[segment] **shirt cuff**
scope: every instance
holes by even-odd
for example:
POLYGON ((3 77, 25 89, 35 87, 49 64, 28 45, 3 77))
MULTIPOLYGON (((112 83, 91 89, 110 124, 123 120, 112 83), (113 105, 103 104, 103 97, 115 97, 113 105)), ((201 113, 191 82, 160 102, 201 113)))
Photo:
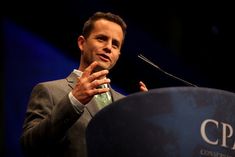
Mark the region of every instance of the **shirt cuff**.
POLYGON ((69 96, 70 101, 72 105, 76 111, 77 112, 80 114, 81 113, 84 111, 85 105, 84 105, 80 102, 73 96, 72 92, 70 92, 68 96, 69 96))

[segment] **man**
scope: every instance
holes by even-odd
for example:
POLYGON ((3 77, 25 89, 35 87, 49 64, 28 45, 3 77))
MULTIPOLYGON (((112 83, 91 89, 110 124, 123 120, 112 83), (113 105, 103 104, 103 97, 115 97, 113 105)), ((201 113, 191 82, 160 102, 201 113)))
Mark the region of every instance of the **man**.
MULTIPOLYGON (((86 149, 85 132, 88 123, 95 114, 104 107, 99 102, 99 96, 106 95, 107 99, 102 101, 108 104, 124 97, 125 96, 111 88, 110 81, 107 76, 109 71, 116 63, 120 55, 120 51, 124 41, 126 30, 126 23, 117 15, 110 13, 97 12, 85 22, 82 35, 78 37, 77 43, 81 53, 79 68, 75 70, 65 79, 46 82, 37 84, 32 91, 27 110, 21 138, 21 145, 26 155, 33 156, 40 156, 44 157, 51 156, 61 157, 59 156, 74 157, 86 157, 87 155, 86 149)), ((148 90, 142 81, 140 84, 140 90, 144 92, 148 90)))

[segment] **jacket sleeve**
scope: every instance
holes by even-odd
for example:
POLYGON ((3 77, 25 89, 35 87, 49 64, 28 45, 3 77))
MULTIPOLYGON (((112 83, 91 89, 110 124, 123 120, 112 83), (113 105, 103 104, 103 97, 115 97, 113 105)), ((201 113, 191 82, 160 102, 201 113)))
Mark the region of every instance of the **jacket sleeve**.
POLYGON ((75 123, 82 114, 75 111, 72 105, 66 92, 61 92, 59 101, 55 101, 55 94, 52 94, 55 89, 51 88, 45 84, 38 84, 33 89, 29 100, 28 107, 26 112, 25 119, 23 126, 23 132, 20 141, 23 151, 27 154, 31 152, 39 152, 57 145, 66 137, 66 133, 71 126, 75 123))

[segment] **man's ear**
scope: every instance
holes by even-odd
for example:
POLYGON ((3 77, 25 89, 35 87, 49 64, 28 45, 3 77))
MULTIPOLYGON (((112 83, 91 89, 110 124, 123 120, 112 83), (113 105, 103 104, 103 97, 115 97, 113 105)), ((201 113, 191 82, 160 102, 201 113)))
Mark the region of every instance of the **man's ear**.
POLYGON ((84 48, 84 43, 86 39, 85 40, 84 36, 80 35, 82 36, 79 36, 77 40, 77 44, 81 52, 83 52, 84 48))

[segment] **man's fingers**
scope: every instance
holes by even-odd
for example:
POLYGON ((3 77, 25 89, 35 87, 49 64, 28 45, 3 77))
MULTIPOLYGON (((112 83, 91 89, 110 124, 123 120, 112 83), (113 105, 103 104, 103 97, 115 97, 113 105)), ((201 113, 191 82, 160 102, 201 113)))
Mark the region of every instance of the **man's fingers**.
POLYGON ((96 61, 95 61, 91 64, 84 70, 83 75, 85 77, 89 77, 93 71, 98 65, 99 63, 96 61))
POLYGON ((85 69, 81 77, 85 78, 89 78, 87 79, 91 82, 97 79, 101 79, 105 77, 109 72, 108 70, 103 70, 96 72, 94 72, 94 69, 98 67, 96 66, 99 66, 99 63, 95 61, 85 69))
POLYGON ((91 82, 95 80, 100 80, 98 79, 102 80, 109 72, 108 70, 101 70, 103 71, 96 72, 92 74, 88 77, 89 81, 91 82))
POLYGON ((97 94, 101 94, 109 91, 111 90, 108 88, 95 88, 88 90, 86 95, 90 96, 91 97, 97 94))
POLYGON ((140 86, 146 87, 146 86, 141 80, 139 83, 140 86))
POLYGON ((145 84, 141 81, 139 82, 140 90, 141 91, 148 91, 148 89, 145 84))
POLYGON ((99 94, 101 94, 109 91, 111 89, 107 88, 96 88, 98 89, 94 89, 93 92, 94 95, 99 94))
POLYGON ((91 88, 96 88, 100 86, 101 85, 105 84, 109 84, 110 83, 110 79, 104 78, 105 79, 100 79, 94 80, 91 84, 91 88))

